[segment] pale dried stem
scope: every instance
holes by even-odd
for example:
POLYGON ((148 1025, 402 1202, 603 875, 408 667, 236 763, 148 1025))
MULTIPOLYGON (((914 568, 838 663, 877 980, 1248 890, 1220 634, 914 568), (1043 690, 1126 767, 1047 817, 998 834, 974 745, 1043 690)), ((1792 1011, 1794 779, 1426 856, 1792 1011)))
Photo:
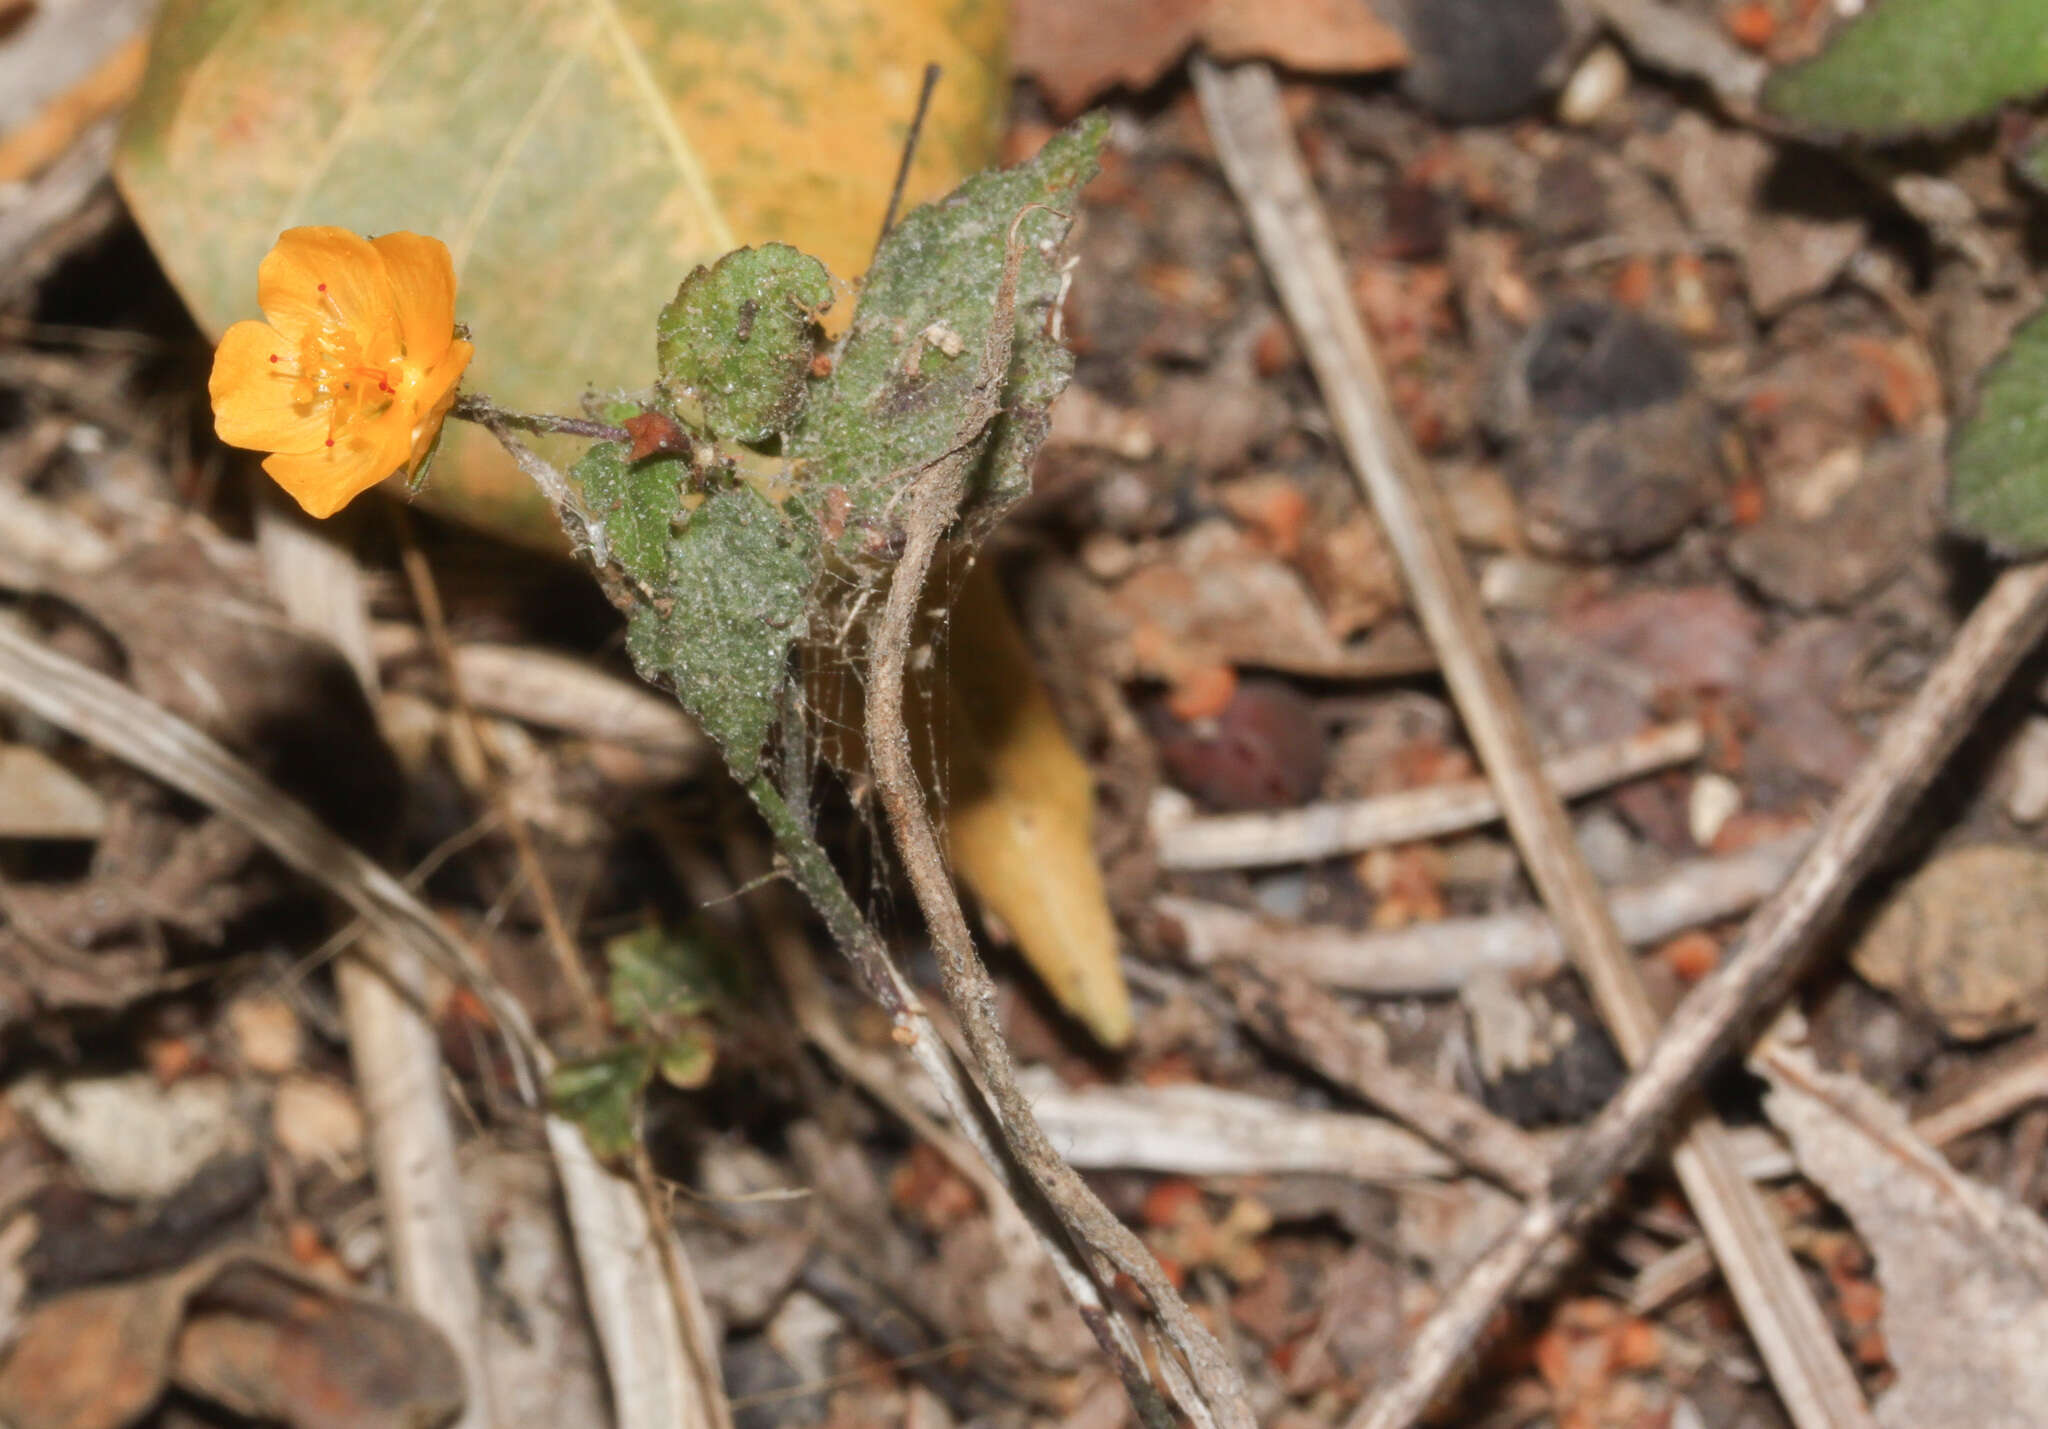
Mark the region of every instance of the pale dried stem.
MULTIPOLYGON (((1284 811, 1203 816, 1154 824, 1159 865, 1169 871, 1250 868, 1316 861, 1379 847, 1434 838, 1484 826, 1503 817, 1493 786, 1483 780, 1463 780, 1363 799, 1320 802, 1284 811)), ((1577 797, 1696 758, 1705 746, 1699 722, 1686 720, 1573 751, 1545 764, 1542 771, 1563 797, 1577 797)))
MULTIPOLYGON (((1270 69, 1253 63, 1227 71, 1197 59, 1195 83, 1226 174, 1247 211, 1253 235, 1318 379, 1335 427, 1402 567, 1410 593, 1481 762, 1497 785, 1503 812, 1535 885, 1554 918, 1616 1044, 1630 1063, 1640 1063, 1656 1036, 1658 1017, 1576 841, 1562 802, 1544 779, 1538 753, 1460 552, 1440 492, 1394 412, 1327 223, 1294 143, 1270 69)), ((1735 1167, 1717 1121, 1700 1113, 1673 1156, 1673 1164, 1794 1421, 1804 1429, 1872 1424, 1856 1378, 1815 1298, 1757 1197, 1735 1167)))
MULTIPOLYGON (((1269 972, 1291 972, 1326 987, 1381 996, 1454 994, 1473 978, 1489 971, 1520 979, 1541 978, 1562 967, 1564 946, 1555 924, 1538 908, 1363 932, 1265 916, 1232 906, 1176 895, 1161 895, 1151 905, 1188 962, 1200 966, 1231 960, 1255 960, 1269 972)), ((1780 887, 1811 840, 1801 833, 1733 854, 1686 861, 1650 882, 1609 890, 1610 908, 1625 941, 1639 946, 1747 912, 1780 887)))

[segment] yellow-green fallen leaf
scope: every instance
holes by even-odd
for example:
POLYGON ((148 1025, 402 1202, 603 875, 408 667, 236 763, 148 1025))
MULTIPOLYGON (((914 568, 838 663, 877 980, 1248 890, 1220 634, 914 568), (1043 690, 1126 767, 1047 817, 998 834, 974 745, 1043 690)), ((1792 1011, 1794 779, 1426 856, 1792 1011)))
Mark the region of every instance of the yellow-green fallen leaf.
POLYGON ((1006 923, 1024 956, 1057 999, 1109 1048, 1124 1045, 1132 1029, 1131 1001, 1119 962, 1117 937, 1092 844, 1094 799, 1091 773, 1065 735, 999 587, 985 564, 978 564, 964 582, 952 610, 945 675, 948 852, 956 872, 986 908, 1006 923))
MULTIPOLYGON (((173 281, 208 332, 255 313, 255 266, 285 227, 330 223, 373 234, 405 228, 443 238, 456 256, 460 312, 479 348, 465 385, 515 409, 554 410, 582 389, 644 388, 655 375, 650 320, 692 269, 744 244, 782 240, 820 257, 842 281, 866 268, 926 62, 945 66, 906 197, 931 199, 991 159, 1003 97, 1000 0, 531 0, 514 6, 498 0, 169 0, 115 166, 123 192, 173 281)), ((479 429, 452 429, 422 500, 476 524, 551 546, 561 539, 531 487, 479 429)))

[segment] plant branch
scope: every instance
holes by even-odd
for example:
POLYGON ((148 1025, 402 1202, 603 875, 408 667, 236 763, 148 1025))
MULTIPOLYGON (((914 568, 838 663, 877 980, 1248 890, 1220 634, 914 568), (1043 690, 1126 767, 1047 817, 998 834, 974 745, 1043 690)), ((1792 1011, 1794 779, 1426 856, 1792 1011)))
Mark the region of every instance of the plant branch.
POLYGON ((994 1013, 996 990, 976 951, 917 778, 904 713, 905 676, 917 615, 933 558, 959 511, 969 472, 982 451, 1010 368, 1016 286, 1021 254, 1013 226, 988 337, 972 398, 951 450, 907 479, 900 508, 905 539, 882 610, 871 631, 866 721, 869 762, 905 870, 934 941, 944 989, 1010 1150, 1024 1172, 1072 1232, 1144 1292, 1198 1399, 1187 1407, 1221 1425, 1250 1427, 1254 1422, 1241 1377, 1211 1333, 1193 1315, 1142 1242, 1105 1207, 1050 1143, 1018 1086, 1014 1062, 994 1013))
POLYGON ((538 434, 575 436, 594 440, 629 443, 633 440, 631 433, 623 427, 587 419, 544 414, 521 413, 500 407, 484 395, 464 393, 458 397, 449 412, 450 416, 482 425, 493 430, 502 427, 538 434))

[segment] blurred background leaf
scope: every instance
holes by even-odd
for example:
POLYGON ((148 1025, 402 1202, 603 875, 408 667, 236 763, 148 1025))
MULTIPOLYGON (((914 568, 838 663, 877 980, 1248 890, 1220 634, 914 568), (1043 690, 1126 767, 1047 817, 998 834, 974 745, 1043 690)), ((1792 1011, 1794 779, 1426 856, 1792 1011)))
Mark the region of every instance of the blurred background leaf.
MULTIPOLYGON (((255 311, 255 266, 284 227, 334 223, 372 234, 404 228, 444 238, 456 255, 460 312, 479 344, 468 385, 515 409, 558 410, 583 388, 644 388, 654 377, 652 319, 690 270, 736 247, 779 238, 821 258, 843 283, 868 263, 926 61, 945 67, 908 191, 911 203, 935 197, 991 159, 1002 100, 1000 0, 504 0, 169 0, 116 163, 117 178, 140 224, 201 325, 213 334, 255 311)), ((551 545, 559 539, 533 491, 480 429, 452 429, 423 501, 504 534, 551 545)))
POLYGON ((1762 93, 1765 109, 1780 117, 1831 134, 1883 138, 1951 128, 2048 89, 2048 0, 1887 0, 1843 25, 1816 58, 1773 74, 1762 93))

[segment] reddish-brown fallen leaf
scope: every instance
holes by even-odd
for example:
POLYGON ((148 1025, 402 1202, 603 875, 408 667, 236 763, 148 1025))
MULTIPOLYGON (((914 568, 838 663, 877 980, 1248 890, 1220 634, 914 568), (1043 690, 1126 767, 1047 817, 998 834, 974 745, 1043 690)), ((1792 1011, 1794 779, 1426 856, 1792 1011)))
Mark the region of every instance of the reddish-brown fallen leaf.
POLYGON ((1013 14, 1013 57, 1018 69, 1037 80, 1057 114, 1070 115, 1113 86, 1142 89, 1157 81, 1196 43, 1222 59, 1266 58, 1287 68, 1318 73, 1357 73, 1399 67, 1409 58, 1400 36, 1361 0, 1100 0, 1088 5, 1067 0, 1020 0, 1013 14))

